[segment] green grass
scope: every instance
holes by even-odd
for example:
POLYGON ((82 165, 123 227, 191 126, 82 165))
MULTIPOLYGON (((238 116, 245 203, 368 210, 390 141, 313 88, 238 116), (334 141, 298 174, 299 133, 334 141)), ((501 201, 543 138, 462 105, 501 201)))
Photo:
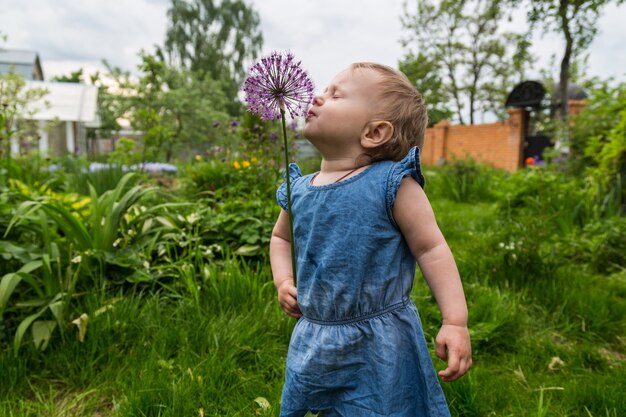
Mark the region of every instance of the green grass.
POLYGON ((269 272, 265 269, 258 271, 245 269, 240 262, 223 269, 223 273, 214 277, 218 284, 215 288, 231 289, 230 297, 209 287, 202 293, 200 307, 190 300, 156 295, 132 295, 106 300, 90 297, 81 306, 90 318, 85 343, 78 342, 73 328, 66 342, 55 344, 43 353, 30 349, 15 359, 8 351, 0 357, 0 366, 3 376, 3 389, 0 398, 0 415, 36 416, 41 415, 198 416, 201 408, 206 416, 244 416, 255 415, 255 398, 264 397, 277 409, 283 377, 283 362, 293 321, 282 315, 274 301, 273 286, 268 282, 269 272), (248 275, 243 278, 230 274, 235 267, 248 275))
MULTIPOLYGON (((547 258, 539 258, 539 264, 527 269, 514 267, 518 264, 506 265, 505 251, 499 250, 494 239, 501 236, 500 223, 496 221, 497 211, 490 203, 461 203, 436 198, 432 203, 440 225, 453 250, 462 275, 470 312, 469 324, 472 337, 474 366, 468 375, 457 382, 443 385, 454 416, 616 416, 622 414, 626 396, 626 271, 607 276, 598 274, 583 265, 572 265, 547 258), (546 271, 546 274, 534 275, 535 271, 546 271)), ((440 315, 426 284, 419 276, 416 281, 413 296, 422 317, 426 336, 432 341, 437 334, 440 315)), ((445 365, 433 355, 437 370, 445 365)), ((523 258, 526 248, 518 248, 516 253, 523 258)))
MULTIPOLYGON (((126 293, 84 296, 75 303, 74 316, 85 313, 90 317, 85 341, 79 343, 75 326, 66 328, 63 337, 56 336, 42 353, 25 344, 16 358, 8 342, 0 355, 0 416, 278 416, 285 355, 294 321, 283 315, 277 305, 268 265, 232 260, 208 263, 208 279, 189 280, 175 292, 164 288, 158 293, 126 293)), ((467 202, 445 199, 434 191, 432 201, 440 225, 455 254, 464 283, 470 311, 469 323, 473 343, 474 367, 466 377, 443 386, 454 416, 549 416, 616 417, 623 414, 626 393, 626 270, 603 275, 585 264, 575 264, 547 252, 541 223, 529 226, 518 219, 506 219, 491 200, 467 202)), ((436 368, 441 370, 445 364, 434 356, 432 345, 440 324, 440 314, 426 284, 418 275, 412 297, 419 309, 436 368)))

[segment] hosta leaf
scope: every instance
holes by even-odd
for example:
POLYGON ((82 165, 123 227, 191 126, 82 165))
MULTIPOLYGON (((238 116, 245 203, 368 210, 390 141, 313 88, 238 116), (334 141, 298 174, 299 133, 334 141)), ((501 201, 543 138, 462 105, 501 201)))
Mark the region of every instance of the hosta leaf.
POLYGON ((53 314, 59 325, 62 325, 65 321, 64 313, 65 301, 62 300, 51 303, 49 306, 49 308, 53 314))
POLYGON ((38 319, 41 314, 46 310, 42 308, 40 311, 25 318, 19 325, 15 334, 14 341, 14 353, 16 357, 21 345, 22 340, 25 333, 34 321, 38 319))
POLYGON ((258 254, 260 247, 257 245, 242 245, 234 252, 238 255, 247 256, 252 256, 258 254))
POLYGON ((44 306, 45 305, 49 303, 48 299, 44 298, 40 298, 38 299, 34 299, 23 301, 19 301, 15 303, 15 306, 21 308, 28 308, 44 306))
POLYGON ((9 298, 13 292, 15 288, 21 280, 21 276, 16 273, 10 273, 3 276, 0 282, 0 317, 5 309, 9 298))
POLYGON ((47 346, 50 340, 52 334, 57 325, 56 321, 49 320, 47 321, 39 320, 32 323, 32 334, 33 340, 35 347, 43 351, 47 346))
POLYGON ((177 229, 177 226, 169 219, 162 216, 159 216, 155 219, 159 222, 168 228, 177 229))
POLYGON ((13 258, 25 263, 31 260, 35 256, 31 253, 37 248, 33 246, 30 248, 17 246, 13 242, 7 241, 0 241, 0 256, 7 260, 13 258))
POLYGON ((153 220, 152 218, 148 218, 144 223, 142 227, 141 233, 143 234, 147 232, 150 228, 153 222, 153 220))
POLYGON ((19 283, 23 279, 28 276, 29 273, 42 266, 42 260, 35 260, 24 265, 15 273, 10 273, 3 276, 0 282, 0 316, 6 307, 9 298, 19 283))
POLYGON ((42 261, 40 260, 36 260, 29 262, 21 267, 18 271, 18 273, 22 272, 25 273, 29 273, 37 269, 42 266, 42 261))

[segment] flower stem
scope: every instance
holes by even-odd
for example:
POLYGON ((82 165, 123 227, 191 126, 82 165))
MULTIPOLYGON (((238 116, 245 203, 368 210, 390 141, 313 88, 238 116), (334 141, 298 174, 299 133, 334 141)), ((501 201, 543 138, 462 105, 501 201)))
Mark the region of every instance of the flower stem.
POLYGON ((284 145, 284 151, 286 175, 287 200, 290 235, 291 255, 293 279, 294 286, 297 286, 296 269, 296 258, 295 245, 293 221, 293 215, 291 197, 291 186, 289 164, 289 158, 287 138, 285 115, 285 109, 281 106, 280 110, 282 125, 282 133, 284 145))

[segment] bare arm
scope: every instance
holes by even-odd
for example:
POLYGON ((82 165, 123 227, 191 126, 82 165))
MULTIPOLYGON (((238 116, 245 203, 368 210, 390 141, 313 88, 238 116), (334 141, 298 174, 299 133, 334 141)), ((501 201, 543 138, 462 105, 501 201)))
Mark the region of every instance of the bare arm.
POLYGON ((436 352, 439 357, 448 362, 448 368, 438 373, 444 381, 452 381, 463 375, 471 366, 471 349, 467 321, 468 315, 466 302, 458 270, 451 252, 436 222, 432 208, 422 188, 411 178, 404 178, 399 188, 393 210, 394 218, 405 238, 436 300, 442 315, 442 327, 436 339, 436 352))
POLYGON ((291 258, 291 253, 289 223, 288 214, 285 210, 281 210, 277 221, 273 229, 270 241, 270 262, 275 286, 278 292, 278 300, 281 307, 285 313, 293 317, 297 318, 302 315, 297 302, 297 290, 293 282, 293 276, 291 258))

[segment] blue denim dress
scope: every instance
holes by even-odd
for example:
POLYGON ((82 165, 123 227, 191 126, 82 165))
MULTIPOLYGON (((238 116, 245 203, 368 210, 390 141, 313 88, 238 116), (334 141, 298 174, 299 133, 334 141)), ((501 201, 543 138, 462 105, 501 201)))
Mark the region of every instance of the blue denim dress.
MULTIPOLYGON (((297 258, 298 300, 303 316, 297 323, 292 334, 288 353, 280 416, 303 417, 307 411, 322 411, 325 417, 393 416, 397 417, 450 416, 448 408, 427 348, 418 312, 410 297, 417 263, 392 217, 392 210, 396 194, 402 179, 410 175, 423 187, 424 181, 420 168, 418 148, 413 148, 405 158, 398 162, 385 161, 373 164, 357 175, 333 184, 315 186, 310 183, 314 175, 302 176, 296 164, 290 164, 295 241, 297 258)), ((282 184, 277 193, 277 200, 283 209, 287 209, 286 185, 282 184)))

